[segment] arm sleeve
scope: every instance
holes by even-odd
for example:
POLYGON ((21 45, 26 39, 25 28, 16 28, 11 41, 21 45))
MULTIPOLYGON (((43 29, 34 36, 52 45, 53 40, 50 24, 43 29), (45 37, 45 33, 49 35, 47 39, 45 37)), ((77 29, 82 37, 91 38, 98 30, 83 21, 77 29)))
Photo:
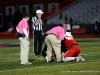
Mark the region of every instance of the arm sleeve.
POLYGON ((35 27, 35 21, 33 16, 32 21, 32 28, 34 31, 35 27))
POLYGON ((19 32, 19 30, 20 29, 16 28, 17 32, 19 32))
POLYGON ((32 19, 33 25, 37 27, 37 26, 40 22, 40 19, 38 19, 34 17, 32 19))
POLYGON ((34 18, 32 18, 32 22, 35 23, 34 18))
POLYGON ((23 30, 26 37, 29 38, 28 35, 27 30, 24 28, 23 30))

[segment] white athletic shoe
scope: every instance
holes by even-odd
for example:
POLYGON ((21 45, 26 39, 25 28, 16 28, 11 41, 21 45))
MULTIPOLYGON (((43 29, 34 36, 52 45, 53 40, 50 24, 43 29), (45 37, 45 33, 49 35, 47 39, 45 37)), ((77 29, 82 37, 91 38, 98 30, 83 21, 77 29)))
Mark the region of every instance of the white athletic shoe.
POLYGON ((76 60, 76 62, 78 62, 82 59, 78 56, 76 60))
POLYGON ((23 65, 31 65, 33 63, 30 62, 26 62, 28 63, 20 63, 23 65))
POLYGON ((76 62, 82 61, 86 61, 85 60, 82 56, 78 56, 76 62))
POLYGON ((79 56, 81 60, 81 61, 85 61, 85 59, 81 56, 79 56))
POLYGON ((48 57, 47 56, 45 57, 47 62, 48 62, 48 57))

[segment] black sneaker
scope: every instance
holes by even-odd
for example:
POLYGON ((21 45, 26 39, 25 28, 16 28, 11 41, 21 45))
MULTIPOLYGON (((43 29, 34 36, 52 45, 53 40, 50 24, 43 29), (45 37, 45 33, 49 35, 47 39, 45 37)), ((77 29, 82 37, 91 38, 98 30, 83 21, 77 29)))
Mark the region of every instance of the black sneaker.
POLYGON ((55 62, 55 60, 53 59, 51 60, 47 62, 55 62))
POLYGON ((39 55, 34 53, 34 56, 39 57, 39 55))
POLYGON ((43 56, 39 53, 37 53, 37 56, 43 56))
POLYGON ((39 56, 42 54, 38 53, 39 56))

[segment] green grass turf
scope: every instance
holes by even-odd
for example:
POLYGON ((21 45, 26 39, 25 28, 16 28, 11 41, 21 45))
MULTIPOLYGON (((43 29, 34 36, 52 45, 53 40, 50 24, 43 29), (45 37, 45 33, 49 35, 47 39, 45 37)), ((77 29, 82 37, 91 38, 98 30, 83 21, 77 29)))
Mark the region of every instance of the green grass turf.
MULTIPOLYGON (((52 62, 47 63, 43 57, 42 56, 38 57, 36 57, 33 55, 32 46, 30 46, 29 59, 30 62, 32 62, 32 65, 20 65, 20 57, 19 55, 20 51, 20 47, 14 47, 0 48, 0 75, 100 75, 100 43, 99 41, 97 42, 78 42, 80 47, 81 47, 81 54, 85 59, 87 61, 83 62, 66 62, 62 63, 52 62)), ((6 42, 9 43, 14 43, 19 41, 17 40, 13 39, 15 40, 0 40, 0 43, 6 42)), ((75 39, 78 40, 89 40, 87 39, 83 39, 79 38, 81 39, 75 39)), ((93 38, 92 40, 94 40, 93 38)))

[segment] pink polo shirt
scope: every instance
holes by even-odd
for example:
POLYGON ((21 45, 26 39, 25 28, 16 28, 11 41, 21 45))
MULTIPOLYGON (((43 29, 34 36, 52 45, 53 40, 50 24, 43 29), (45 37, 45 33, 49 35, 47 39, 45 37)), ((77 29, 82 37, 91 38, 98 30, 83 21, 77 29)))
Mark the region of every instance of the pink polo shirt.
POLYGON ((24 27, 27 31, 29 37, 29 29, 28 22, 24 19, 22 19, 16 27, 18 29, 19 33, 23 34, 24 33, 23 31, 24 27))
POLYGON ((55 27, 45 33, 50 34, 51 33, 56 35, 57 36, 59 40, 64 40, 64 29, 61 27, 59 26, 57 26, 55 27))

